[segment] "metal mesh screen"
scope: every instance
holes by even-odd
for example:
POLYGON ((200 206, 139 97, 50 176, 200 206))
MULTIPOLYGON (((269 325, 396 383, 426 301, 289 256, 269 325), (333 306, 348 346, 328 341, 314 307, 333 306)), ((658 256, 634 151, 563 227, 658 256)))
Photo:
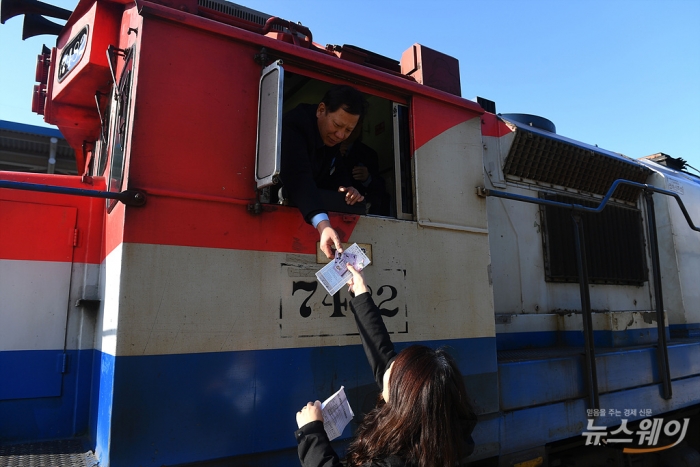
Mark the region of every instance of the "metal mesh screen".
MULTIPOLYGON (((615 180, 625 179, 645 184, 649 171, 641 166, 618 159, 561 141, 518 129, 505 164, 504 173, 510 179, 531 180, 548 184, 552 184, 583 191, 589 193, 604 195, 615 180)), ((631 186, 619 186, 613 197, 622 200, 634 202, 637 198, 639 189, 631 186)))
MULTIPOLYGON (((601 213, 580 213, 583 221, 587 264, 590 283, 640 285, 649 279, 646 265, 643 234, 643 225, 640 210, 608 204, 601 213)), ((570 210, 562 208, 543 206, 545 268, 547 281, 560 282, 578 282, 574 227, 570 210)), ((574 203, 586 206, 596 206, 597 203, 565 196, 548 194, 542 196, 547 199, 565 203, 574 203)))
MULTIPOLYGON (((262 27, 271 16, 267 14, 239 5, 235 3, 224 0, 198 0, 198 5, 205 8, 249 22, 262 27)), ((283 27, 276 24, 271 26, 273 30, 282 31, 283 27)))

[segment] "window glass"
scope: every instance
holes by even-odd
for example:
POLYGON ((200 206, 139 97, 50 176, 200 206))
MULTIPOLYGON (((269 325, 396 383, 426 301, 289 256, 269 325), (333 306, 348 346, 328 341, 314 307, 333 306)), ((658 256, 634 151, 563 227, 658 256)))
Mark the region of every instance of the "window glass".
POLYGON ((106 168, 109 154, 109 147, 110 126, 112 119, 112 112, 113 108, 112 104, 114 99, 114 90, 109 94, 102 118, 100 133, 96 154, 97 158, 93 173, 96 176, 103 176, 106 168))
POLYGON ((282 84, 284 80, 284 71, 279 62, 275 62, 263 70, 263 75, 260 81, 259 94, 258 126, 256 160, 256 182, 259 189, 264 188, 277 183, 280 166, 281 120, 282 114, 282 84))
POLYGON ((405 219, 412 219, 413 209, 413 182, 410 152, 410 143, 408 131, 408 107, 394 103, 394 149, 395 157, 398 162, 396 176, 400 182, 397 186, 397 208, 399 211, 397 217, 405 219))
MULTIPOLYGON (((125 63, 117 88, 113 104, 115 108, 114 111, 111 147, 110 173, 108 181, 108 191, 113 192, 117 192, 121 191, 124 177, 125 153, 127 142, 128 127, 130 112, 133 66, 133 48, 126 50, 125 63)), ((118 201, 115 200, 107 200, 108 211, 111 211, 118 201)))

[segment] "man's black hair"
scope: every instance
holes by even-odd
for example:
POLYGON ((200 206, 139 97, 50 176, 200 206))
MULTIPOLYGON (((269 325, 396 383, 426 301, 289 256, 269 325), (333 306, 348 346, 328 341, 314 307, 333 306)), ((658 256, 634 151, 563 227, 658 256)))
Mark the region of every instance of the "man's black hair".
POLYGON ((325 105, 328 112, 335 112, 340 108, 352 115, 364 115, 366 107, 366 102, 362 93, 353 87, 346 85, 335 85, 327 91, 322 100, 325 105))

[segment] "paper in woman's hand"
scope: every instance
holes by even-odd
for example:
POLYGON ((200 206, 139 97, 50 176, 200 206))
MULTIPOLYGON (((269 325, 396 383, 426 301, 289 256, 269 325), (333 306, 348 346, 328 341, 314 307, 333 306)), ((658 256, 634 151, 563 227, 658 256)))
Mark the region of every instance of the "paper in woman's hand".
POLYGON ((341 435, 344 429, 354 416, 354 414, 347 400, 343 385, 339 390, 322 403, 322 412, 324 420, 324 428, 328 436, 329 440, 333 440, 341 435))
POLYGON ((317 278, 331 296, 339 290, 352 278, 352 274, 347 268, 347 264, 351 264, 358 272, 371 263, 370 260, 356 242, 341 253, 336 252, 335 258, 315 274, 317 278))

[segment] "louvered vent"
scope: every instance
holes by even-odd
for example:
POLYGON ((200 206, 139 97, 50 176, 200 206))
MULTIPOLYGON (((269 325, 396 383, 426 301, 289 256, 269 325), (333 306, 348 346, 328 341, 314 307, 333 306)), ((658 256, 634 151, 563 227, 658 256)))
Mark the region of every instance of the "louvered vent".
POLYGON ((206 8, 225 14, 256 24, 260 26, 265 26, 266 21, 272 16, 231 2, 219 0, 198 0, 198 5, 202 7, 206 8))
MULTIPOLYGON (((557 185, 593 194, 604 195, 616 179, 624 179, 644 184, 650 172, 642 166, 628 161, 622 156, 613 157, 605 152, 569 143, 566 139, 556 136, 545 136, 534 130, 530 131, 514 124, 516 134, 504 167, 504 173, 508 179, 522 181, 534 181, 543 184, 557 185)), ((626 201, 635 202, 639 193, 639 189, 621 184, 612 197, 626 201)))
MULTIPOLYGON (((583 224, 589 281, 593 283, 612 284, 639 285, 648 280, 644 246, 643 225, 639 209, 608 204, 601 213, 580 213, 583 224)), ((578 282, 578 274, 575 243, 574 225, 570 210, 549 206, 542 206, 544 228, 543 232, 546 280, 554 282, 578 282)), ((599 203, 581 199, 552 194, 541 194, 544 198, 559 202, 594 207, 599 203)))

